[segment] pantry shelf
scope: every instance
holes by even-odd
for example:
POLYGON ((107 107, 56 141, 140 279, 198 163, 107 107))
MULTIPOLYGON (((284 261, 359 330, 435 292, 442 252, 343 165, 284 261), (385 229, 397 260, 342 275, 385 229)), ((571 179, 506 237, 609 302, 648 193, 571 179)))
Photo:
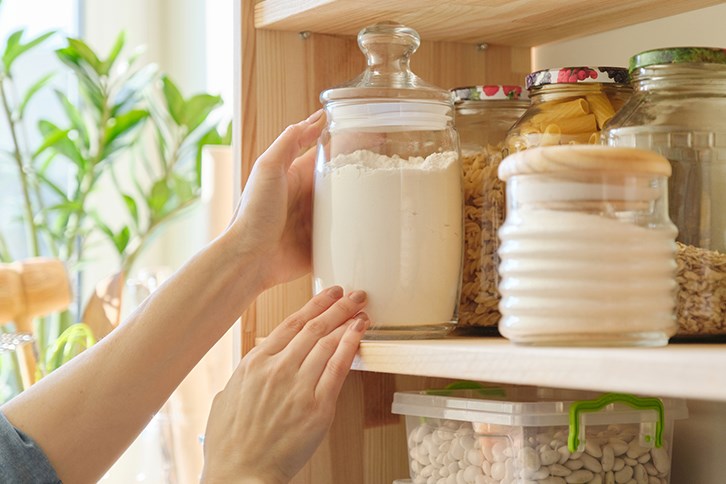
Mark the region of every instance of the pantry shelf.
POLYGON ((587 0, 567 0, 554 3, 528 0, 495 1, 489 0, 454 0, 443 2, 427 0, 367 0, 259 0, 255 6, 255 26, 259 28, 298 32, 307 31, 330 34, 355 35, 362 26, 385 20, 394 20, 416 29, 424 39, 523 46, 533 46, 613 29, 722 3, 720 0, 635 0, 628 2, 609 0, 594 2, 587 0))
POLYGON ((612 391, 726 401, 726 344, 672 344, 663 348, 549 348, 516 346, 501 338, 449 338, 440 340, 408 341, 363 341, 352 368, 363 371, 435 377, 601 391, 612 391))

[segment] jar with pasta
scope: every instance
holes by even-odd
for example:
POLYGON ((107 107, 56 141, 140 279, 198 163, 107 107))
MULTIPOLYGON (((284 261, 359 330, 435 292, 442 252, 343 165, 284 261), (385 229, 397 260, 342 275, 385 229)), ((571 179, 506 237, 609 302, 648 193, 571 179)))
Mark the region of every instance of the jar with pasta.
POLYGON ((454 125, 459 133, 462 157, 464 204, 464 246, 462 284, 459 311, 459 329, 464 329, 468 332, 496 332, 500 314, 498 310, 499 297, 497 289, 499 260, 497 254, 498 244, 497 231, 503 222, 505 214, 504 183, 497 177, 497 170, 502 158, 503 143, 508 130, 526 110, 529 105, 528 95, 521 86, 499 85, 460 87, 453 90, 456 108, 454 125))
POLYGON ((505 144, 505 155, 538 146, 569 144, 600 144, 600 133, 604 126, 630 97, 632 90, 628 83, 628 69, 617 67, 565 67, 566 68, 540 70, 532 73, 526 77, 526 84, 531 101, 531 106, 509 132, 505 144))

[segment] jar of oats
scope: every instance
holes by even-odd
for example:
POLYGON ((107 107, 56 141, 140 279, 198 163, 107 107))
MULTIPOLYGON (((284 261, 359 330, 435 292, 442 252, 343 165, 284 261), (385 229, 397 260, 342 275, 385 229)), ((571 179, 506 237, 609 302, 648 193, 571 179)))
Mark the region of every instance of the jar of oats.
POLYGON ((455 102, 455 126, 459 134, 462 156, 464 205, 464 244, 462 285, 459 312, 459 328, 475 329, 479 332, 489 330, 495 332, 500 316, 498 309, 499 296, 497 290, 499 260, 497 254, 498 242, 497 231, 503 222, 505 213, 504 184, 496 175, 502 156, 503 141, 508 130, 526 110, 529 105, 528 97, 521 86, 499 85, 460 87, 453 90, 455 102))
POLYGON ((563 68, 540 70, 527 75, 526 84, 531 102, 531 106, 508 133, 505 144, 506 154, 540 146, 575 144, 600 144, 600 134, 604 126, 615 114, 631 95, 632 90, 628 83, 628 70, 620 67, 567 67, 563 68))
POLYGON ((612 120, 603 134, 608 145, 644 148, 658 152, 670 161, 673 173, 669 181, 669 214, 678 229, 677 278, 679 286, 676 311, 679 324, 678 337, 726 336, 726 49, 683 47, 651 50, 637 54, 630 59, 630 71, 634 89, 633 97, 612 120))

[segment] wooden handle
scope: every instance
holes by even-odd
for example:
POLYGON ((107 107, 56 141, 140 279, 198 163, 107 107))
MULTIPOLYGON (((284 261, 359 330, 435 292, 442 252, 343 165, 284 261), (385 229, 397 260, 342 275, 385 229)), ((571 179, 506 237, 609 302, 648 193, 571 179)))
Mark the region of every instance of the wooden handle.
POLYGON ((23 312, 24 302, 24 297, 22 287, 22 281, 19 273, 9 265, 0 265, 0 325, 14 320, 15 316, 23 312))
POLYGON ((0 325, 14 320, 20 331, 31 331, 28 321, 35 317, 64 309, 72 302, 72 294, 70 284, 63 262, 55 259, 41 258, 35 258, 9 264, 0 264, 0 325))

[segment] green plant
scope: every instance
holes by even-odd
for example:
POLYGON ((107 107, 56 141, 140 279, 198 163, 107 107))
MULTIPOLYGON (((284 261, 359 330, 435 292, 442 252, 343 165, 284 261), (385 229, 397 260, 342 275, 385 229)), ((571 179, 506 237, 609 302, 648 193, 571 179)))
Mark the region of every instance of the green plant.
MULTIPOLYGON (((17 89, 14 74, 15 61, 53 36, 53 32, 26 41, 23 30, 12 33, 1 51, 0 80, 0 98, 12 141, 12 151, 0 153, 0 163, 12 162, 16 166, 23 203, 22 213, 17 214, 27 232, 25 253, 13 254, 4 231, 0 226, 0 260, 9 261, 27 256, 47 255, 63 259, 74 272, 93 259, 93 250, 99 239, 109 241, 118 255, 119 272, 127 274, 154 234, 170 220, 192 205, 199 197, 201 148, 205 144, 229 144, 231 133, 229 125, 224 133, 218 132, 213 112, 223 103, 220 97, 202 93, 185 98, 173 81, 154 66, 142 64, 138 51, 126 57, 122 56, 126 37, 121 33, 106 57, 101 57, 80 39, 68 38, 66 46, 56 51, 57 58, 67 67, 77 83, 77 99, 57 89, 53 91, 64 115, 61 123, 41 118, 36 127, 41 140, 31 147, 26 111, 38 93, 49 89, 53 74, 38 79, 20 96, 13 96, 17 89), (111 224, 100 210, 98 201, 102 189, 104 204, 113 203, 125 208, 125 216, 111 224), (53 176, 59 169, 68 174, 68 180, 61 184, 53 176), (101 188, 103 179, 110 179, 115 190, 101 188), (126 171, 132 174, 130 182, 119 175, 126 171)), ((41 362, 54 353, 51 349, 54 339, 48 336, 45 321, 38 324, 36 338, 40 342, 41 362)), ((54 333, 61 333, 78 319, 66 312, 54 333)))

